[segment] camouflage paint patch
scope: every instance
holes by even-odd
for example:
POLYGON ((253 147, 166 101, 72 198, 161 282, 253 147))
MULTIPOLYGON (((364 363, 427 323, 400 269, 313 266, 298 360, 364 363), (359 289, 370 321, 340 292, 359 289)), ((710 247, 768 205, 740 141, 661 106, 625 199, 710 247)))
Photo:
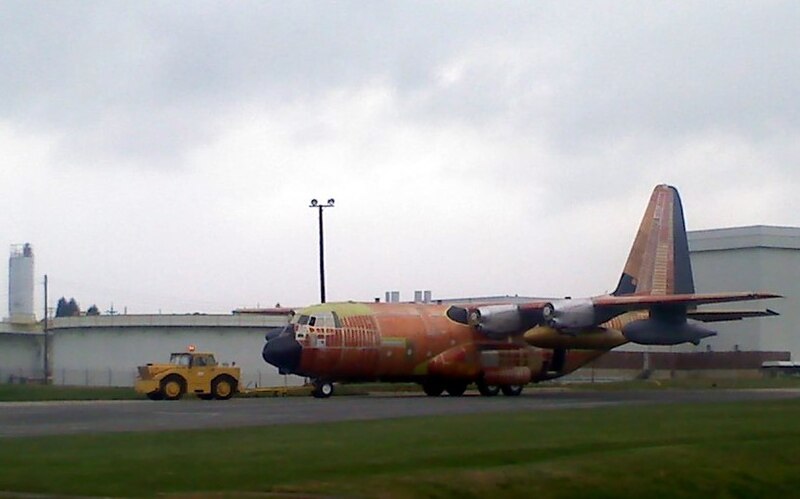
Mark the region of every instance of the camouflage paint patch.
POLYGON ((381 346, 386 347, 391 347, 406 348, 407 338, 401 337, 381 337, 381 346))
POLYGON ((324 312, 335 312, 340 318, 344 318, 354 316, 368 316, 373 313, 368 304, 355 302, 345 302, 343 303, 327 303, 314 305, 300 310, 299 314, 304 315, 312 315, 324 312))

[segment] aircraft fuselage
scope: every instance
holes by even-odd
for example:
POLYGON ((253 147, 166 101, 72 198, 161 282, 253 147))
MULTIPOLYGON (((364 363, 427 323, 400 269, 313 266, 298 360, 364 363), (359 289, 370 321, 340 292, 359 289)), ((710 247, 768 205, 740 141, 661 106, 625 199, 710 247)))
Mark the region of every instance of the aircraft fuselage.
POLYGON ((446 315, 450 305, 404 303, 341 303, 318 305, 301 310, 281 333, 268 341, 263 353, 264 359, 286 373, 338 381, 416 381, 437 380, 469 383, 481 380, 490 385, 521 385, 554 377, 575 369, 603 353, 595 351, 568 351, 558 348, 546 349, 529 346, 521 335, 498 340, 488 338, 470 326, 453 321, 446 315))

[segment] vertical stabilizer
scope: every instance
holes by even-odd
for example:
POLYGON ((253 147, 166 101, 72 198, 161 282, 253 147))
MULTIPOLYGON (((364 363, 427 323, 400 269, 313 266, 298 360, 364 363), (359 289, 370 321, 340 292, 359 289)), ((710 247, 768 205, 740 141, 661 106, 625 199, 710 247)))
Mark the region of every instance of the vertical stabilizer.
POLYGON ((676 188, 666 185, 659 185, 654 189, 618 285, 613 295, 646 295, 691 294, 695 292, 682 206, 679 194, 676 188))

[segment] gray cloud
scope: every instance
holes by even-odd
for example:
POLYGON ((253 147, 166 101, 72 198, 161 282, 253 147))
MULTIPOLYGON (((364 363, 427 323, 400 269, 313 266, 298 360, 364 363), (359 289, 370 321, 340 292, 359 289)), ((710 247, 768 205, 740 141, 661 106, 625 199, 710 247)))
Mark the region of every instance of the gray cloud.
POLYGON ((800 6, 794 2, 665 3, 661 2, 438 2, 5 2, 0 5, 0 140, 5 166, 0 169, 0 234, 34 242, 42 262, 73 283, 84 283, 88 297, 128 291, 152 295, 138 307, 182 308, 211 299, 218 309, 276 299, 302 304, 315 296, 314 225, 306 204, 311 196, 334 196, 341 203, 331 216, 331 291, 338 298, 366 298, 385 287, 429 287, 446 294, 525 293, 590 293, 612 284, 653 183, 672 182, 683 190, 691 228, 740 223, 797 223, 800 100, 795 93, 800 75, 800 6), (89 240, 97 248, 90 272, 82 251, 89 240), (601 254, 588 257, 575 233, 601 254), (579 269, 569 282, 562 267, 579 269), (568 282, 582 289, 556 289, 568 282), (594 268, 605 275, 586 279, 594 268))
POLYGON ((594 4, 456 4, 343 2, 264 3, 168 2, 118 4, 102 2, 6 2, 0 26, 3 47, 0 64, 11 69, 0 83, 4 95, 0 115, 37 127, 48 127, 64 135, 64 149, 79 154, 96 150, 110 156, 175 159, 186 148, 206 140, 223 126, 213 118, 231 106, 270 106, 290 100, 302 100, 329 90, 381 82, 395 89, 411 119, 453 121, 481 127, 508 127, 545 136, 559 151, 590 151, 596 144, 637 134, 672 137, 710 129, 762 136, 784 127, 797 128, 800 109, 793 93, 800 77, 795 28, 800 20, 800 7, 796 3, 594 4), (448 85, 436 85, 442 70, 461 64, 460 76, 448 85))

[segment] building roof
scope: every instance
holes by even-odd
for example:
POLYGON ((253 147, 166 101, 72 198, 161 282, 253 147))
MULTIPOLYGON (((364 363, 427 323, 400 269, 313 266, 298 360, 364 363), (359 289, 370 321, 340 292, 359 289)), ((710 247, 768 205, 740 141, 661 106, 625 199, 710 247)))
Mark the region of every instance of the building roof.
POLYGON ((687 233, 690 252, 695 252, 736 249, 755 248, 800 249, 800 227, 792 227, 757 225, 751 226, 692 231, 687 233))
POLYGON ((430 302, 432 303, 449 304, 487 304, 496 303, 500 304, 511 303, 525 303, 535 301, 547 301, 556 299, 558 298, 552 298, 530 297, 515 295, 503 295, 501 296, 492 296, 453 298, 435 299, 430 302))
POLYGON ((67 317, 55 318, 49 321, 48 330, 83 328, 117 328, 140 327, 163 328, 188 327, 213 327, 266 328, 282 326, 288 322, 289 315, 258 315, 254 314, 236 315, 190 314, 161 315, 107 315, 67 317))

